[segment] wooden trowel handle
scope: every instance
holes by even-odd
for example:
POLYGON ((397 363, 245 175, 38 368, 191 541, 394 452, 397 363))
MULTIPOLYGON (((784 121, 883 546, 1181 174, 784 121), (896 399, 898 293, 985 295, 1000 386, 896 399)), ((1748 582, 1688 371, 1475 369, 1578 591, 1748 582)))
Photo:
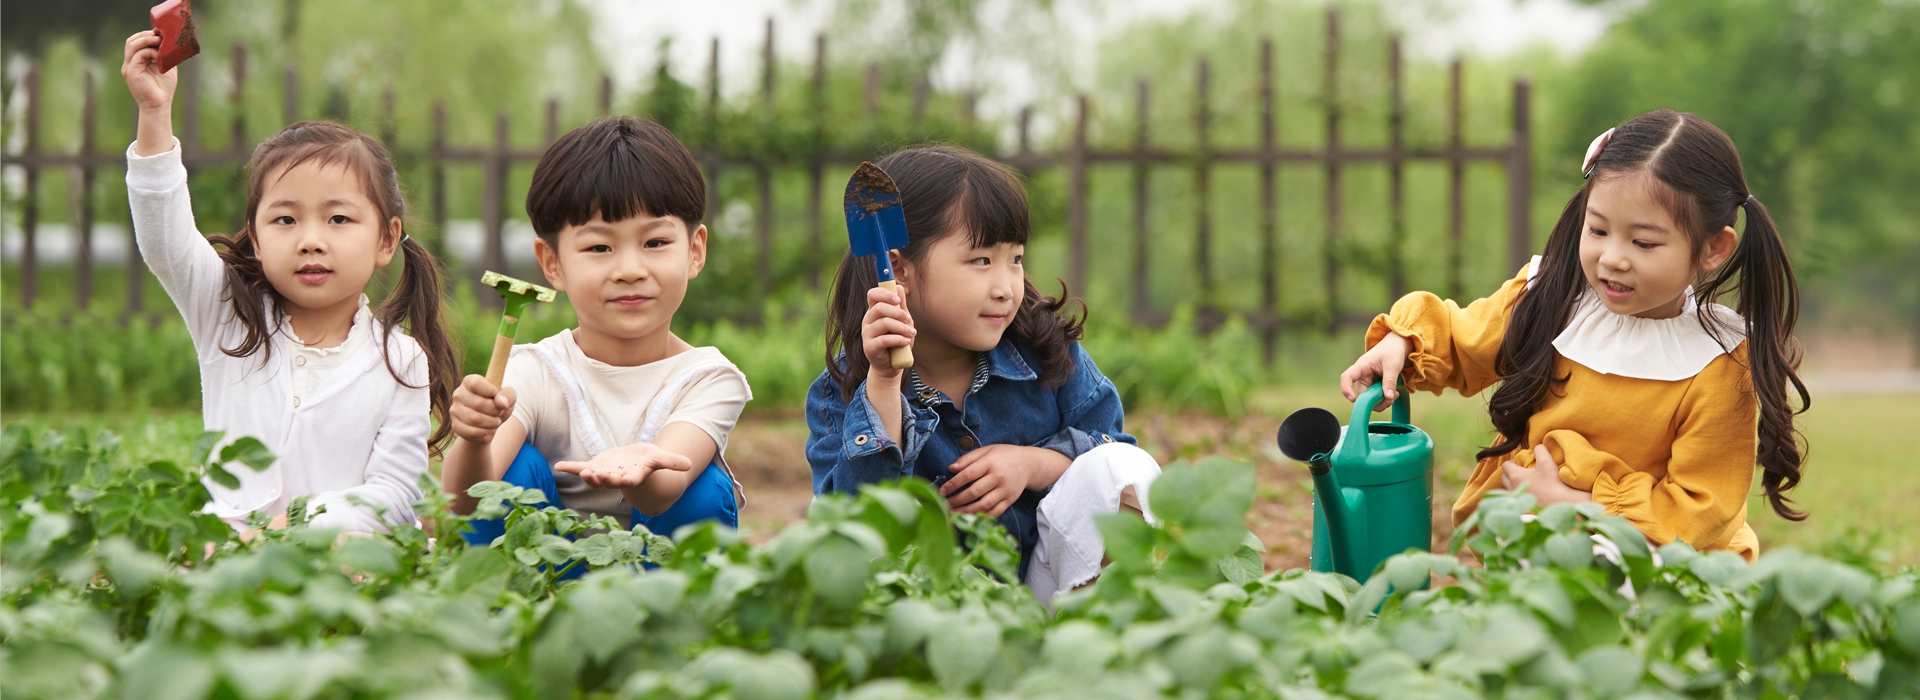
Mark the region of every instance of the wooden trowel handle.
MULTIPOLYGON (((910 345, 890 348, 889 355, 891 363, 895 369, 904 369, 911 368, 915 362, 910 345)), ((896 282, 892 280, 884 280, 879 283, 879 287, 892 291, 896 291, 896 282)))
POLYGON ((497 335, 496 340, 485 377, 489 383, 497 389, 501 386, 504 376, 504 371, 514 343, 514 338, 510 336, 497 335))

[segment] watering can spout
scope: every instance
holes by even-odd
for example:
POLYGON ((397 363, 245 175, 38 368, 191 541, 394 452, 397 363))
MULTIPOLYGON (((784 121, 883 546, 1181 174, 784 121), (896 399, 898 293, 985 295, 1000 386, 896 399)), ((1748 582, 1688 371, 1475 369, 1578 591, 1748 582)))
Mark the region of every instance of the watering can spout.
POLYGON ((1337 417, 1322 408, 1306 408, 1295 412, 1282 422, 1277 438, 1280 449, 1287 457, 1307 464, 1314 484, 1314 494, 1333 544, 1334 571, 1351 571, 1356 559, 1352 553, 1356 538, 1348 522, 1348 507, 1331 461, 1332 453, 1340 440, 1342 428, 1337 417))

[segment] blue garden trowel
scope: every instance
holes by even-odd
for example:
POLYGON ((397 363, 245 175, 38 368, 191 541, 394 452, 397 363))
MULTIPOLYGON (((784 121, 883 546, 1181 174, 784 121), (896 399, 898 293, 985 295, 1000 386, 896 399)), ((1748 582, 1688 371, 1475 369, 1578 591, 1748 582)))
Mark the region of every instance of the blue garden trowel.
MULTIPOLYGON (((889 252, 907 246, 909 240, 898 188, 887 174, 871 162, 862 162, 846 186, 844 206, 851 251, 854 256, 873 255, 879 287, 892 291, 896 287, 889 252)), ((890 349, 890 359, 895 368, 910 368, 914 362, 910 345, 890 349)))

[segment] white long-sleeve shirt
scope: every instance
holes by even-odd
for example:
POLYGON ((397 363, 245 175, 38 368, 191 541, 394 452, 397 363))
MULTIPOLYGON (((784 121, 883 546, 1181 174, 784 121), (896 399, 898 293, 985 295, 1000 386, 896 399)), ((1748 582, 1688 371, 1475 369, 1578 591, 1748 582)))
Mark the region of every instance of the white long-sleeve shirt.
POLYGON ((414 523, 413 503, 422 497, 417 480, 427 470, 430 427, 427 358, 418 343, 401 331, 387 335, 361 302, 349 339, 335 352, 304 349, 283 324, 270 335, 268 359, 230 357, 221 348, 235 347, 246 332, 224 298, 226 265, 196 228, 186 178, 177 140, 172 151, 141 158, 129 146, 127 181, 133 223, 140 254, 182 314, 199 358, 204 427, 226 433, 221 445, 248 435, 262 441, 278 459, 268 468, 258 472, 238 462, 225 465, 241 482, 236 490, 205 481, 213 499, 206 509, 237 526, 252 512, 280 516, 295 497, 309 496, 310 524, 353 531, 389 532, 389 526, 414 523), (396 381, 388 367, 389 358, 406 382, 396 381))

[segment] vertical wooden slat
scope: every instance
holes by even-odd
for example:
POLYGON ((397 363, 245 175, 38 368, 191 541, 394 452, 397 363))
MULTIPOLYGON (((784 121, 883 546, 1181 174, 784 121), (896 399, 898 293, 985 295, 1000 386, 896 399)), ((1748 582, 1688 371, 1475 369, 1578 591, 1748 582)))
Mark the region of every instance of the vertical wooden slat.
POLYGON ((74 170, 74 182, 70 188, 72 211, 69 228, 76 245, 76 306, 83 310, 87 308, 93 292, 93 249, 91 237, 94 217, 94 168, 89 159, 95 150, 97 115, 96 77, 92 68, 84 70, 80 155, 81 162, 74 170))
MULTIPOLYGON (((773 233, 774 207, 771 170, 766 160, 760 159, 755 166, 758 205, 756 215, 758 254, 757 267, 758 275, 757 282, 762 298, 771 293, 773 288, 773 233)), ((775 28, 773 18, 768 18, 765 25, 766 29, 762 57, 762 106, 769 120, 775 119, 775 28)))
POLYGON ((1019 154, 1024 155, 1031 153, 1030 134, 1030 129, 1032 113, 1032 105, 1022 106, 1018 116, 1017 135, 1017 146, 1019 154))
POLYGON ((612 114, 613 91, 613 81, 610 75, 605 73, 601 74, 598 108, 598 114, 603 115, 612 114))
POLYGON ((925 113, 930 91, 930 78, 923 74, 916 80, 911 115, 912 120, 917 123, 923 120, 925 113))
POLYGON ((1462 61, 1456 57, 1451 63, 1448 113, 1449 131, 1449 236, 1450 243, 1449 272, 1449 298, 1463 301, 1464 287, 1463 275, 1464 253, 1464 183, 1462 87, 1462 61))
POLYGON ((1323 88, 1326 117, 1325 189, 1326 231, 1324 246, 1324 287, 1328 327, 1331 331, 1339 322, 1340 301, 1338 288, 1342 202, 1340 150, 1340 107, 1338 97, 1338 55, 1339 47, 1338 10, 1329 9, 1326 16, 1326 40, 1324 50, 1325 78, 1323 88))
POLYGON ((201 151, 200 126, 200 102, 199 98, 200 76, 200 62, 189 61, 178 66, 177 79, 177 101, 181 109, 182 123, 177 130, 183 158, 190 159, 201 151))
POLYGON ((434 234, 429 243, 429 249, 450 266, 447 224, 447 191, 445 165, 446 141, 446 105, 436 101, 432 107, 432 130, 429 154, 430 212, 434 234))
POLYGON ((233 47, 232 86, 229 99, 233 110, 229 151, 237 155, 247 153, 250 149, 246 135, 244 89, 247 78, 245 45, 237 42, 233 47))
MULTIPOLYGON (((1210 209, 1211 159, 1210 148, 1210 61, 1202 57, 1197 63, 1195 108, 1196 158, 1194 181, 1196 202, 1195 223, 1196 248, 1195 267, 1199 283, 1199 307, 1203 315, 1210 316, 1217 304, 1212 271, 1212 251, 1210 209)), ((1211 326, 1211 319, 1203 318, 1203 325, 1211 326)))
POLYGON ((1150 87, 1148 81, 1143 78, 1137 81, 1136 96, 1136 125, 1134 140, 1135 159, 1133 163, 1133 275, 1130 283, 1133 321, 1137 324, 1148 325, 1151 321, 1151 301, 1149 232, 1149 166, 1146 158, 1149 147, 1150 87))
POLYGON ((545 119, 543 134, 543 148, 552 144, 558 138, 559 122, 559 103, 557 99, 551 98, 546 102, 545 119))
POLYGON ((863 94, 865 113, 870 116, 876 114, 879 108, 881 75, 880 65, 876 62, 867 64, 863 94))
POLYGON ((382 100, 382 114, 380 122, 382 143, 391 151, 397 147, 397 123, 395 93, 393 87, 390 83, 383 89, 382 100))
POLYGON ((294 123, 298 121, 299 105, 299 77, 297 65, 290 62, 283 69, 283 126, 294 123))
POLYGON ((1407 238, 1404 204, 1404 101, 1403 96, 1401 38, 1397 35, 1390 37, 1388 45, 1389 97, 1389 185, 1390 215, 1387 257, 1389 272, 1389 298, 1397 299, 1406 292, 1406 276, 1404 266, 1404 255, 1407 238))
POLYGON ((1279 269, 1278 262, 1278 203, 1275 177, 1276 119, 1273 77, 1273 41, 1269 37, 1261 39, 1259 59, 1260 140, 1261 158, 1259 170, 1259 185, 1261 193, 1260 229, 1261 235, 1261 270, 1262 282, 1261 307, 1266 325, 1262 329, 1263 361, 1269 366, 1274 362, 1279 321, 1278 302, 1279 269))
POLYGON ((1517 270, 1529 261, 1533 247, 1531 229, 1531 155, 1530 82, 1525 77, 1515 81, 1513 88, 1513 139, 1510 149, 1508 168, 1510 234, 1509 239, 1509 263, 1504 270, 1517 270))
MULTIPOLYGON (((711 40, 708 73, 708 100, 706 112, 704 147, 706 157, 707 195, 707 209, 709 221, 718 216, 721 201, 720 180, 722 165, 722 156, 719 150, 720 98, 720 39, 716 36, 711 40)), ((710 236, 714 235, 713 227, 709 225, 710 236)))
POLYGON ((821 282, 821 271, 829 258, 825 250, 823 217, 824 177, 823 149, 826 142, 825 126, 828 116, 826 97, 826 37, 823 32, 815 35, 815 52, 809 100, 809 117, 813 122, 814 146, 809 156, 808 171, 808 213, 810 225, 807 251, 818 258, 806 265, 809 289, 819 289, 821 282))
POLYGON ((977 111, 978 95, 977 91, 970 90, 964 95, 962 111, 962 119, 971 127, 977 120, 977 111))
POLYGON ((1086 214, 1087 129, 1089 102, 1086 94, 1079 94, 1076 101, 1076 115, 1069 161, 1068 223, 1070 240, 1068 282, 1073 288, 1080 289, 1082 294, 1086 293, 1086 214))
MULTIPOLYGON (((505 109, 496 114, 494 142, 486 163, 485 185, 482 203, 485 230, 483 240, 482 269, 512 275, 504 261, 504 240, 505 193, 509 150, 509 118, 505 109)), ((476 271, 472 278, 476 285, 476 295, 485 305, 498 306, 502 301, 497 293, 479 285, 480 274, 476 271)))
POLYGON ((23 155, 30 159, 26 167, 22 207, 22 306, 31 309, 37 289, 37 239, 39 174, 40 167, 30 160, 39 153, 40 91, 40 70, 37 64, 30 67, 25 77, 26 107, 25 121, 26 139, 23 155))

